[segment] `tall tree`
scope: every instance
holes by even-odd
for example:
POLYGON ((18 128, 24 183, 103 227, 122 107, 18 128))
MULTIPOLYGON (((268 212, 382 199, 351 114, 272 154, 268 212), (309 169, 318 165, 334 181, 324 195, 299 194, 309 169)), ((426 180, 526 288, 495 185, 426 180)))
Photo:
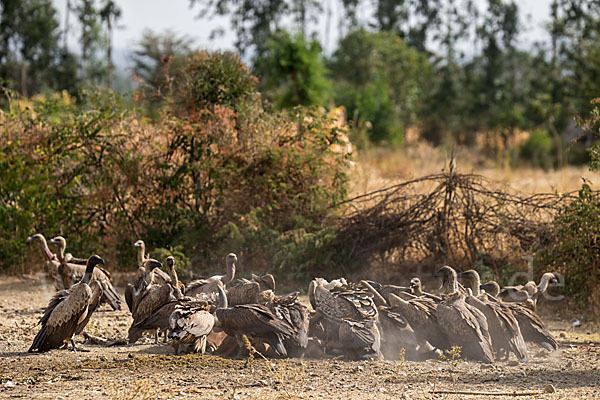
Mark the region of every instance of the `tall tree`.
POLYGON ((309 22, 314 22, 322 9, 320 1, 312 0, 212 0, 204 2, 197 0, 190 0, 191 7, 201 4, 199 18, 210 18, 216 15, 221 16, 229 16, 231 26, 237 37, 235 45, 239 53, 243 55, 249 53, 254 58, 261 58, 267 49, 266 44, 273 34, 281 28, 279 24, 290 16, 295 23, 294 29, 307 35, 306 28, 309 22))
POLYGON ((105 48, 104 38, 102 36, 102 23, 99 9, 95 0, 71 0, 71 8, 78 20, 80 32, 79 35, 79 42, 81 51, 80 62, 80 74, 83 80, 90 84, 100 84, 105 80, 107 67, 99 53, 105 48))
POLYGON ((46 88, 57 88, 56 72, 62 61, 59 45, 60 32, 57 12, 53 5, 51 0, 0 0, 0 79, 6 82, 11 81, 15 82, 17 90, 23 94, 30 95, 38 92, 46 88))
POLYGON ((266 95, 280 107, 287 108, 299 105, 323 105, 327 99, 328 85, 325 77, 326 71, 320 59, 321 47, 317 41, 306 41, 301 34, 293 35, 284 30, 274 35, 267 44, 267 50, 262 58, 255 60, 255 71, 262 79, 260 85, 266 95))
POLYGON ((112 85, 114 71, 114 67, 112 59, 112 50, 113 30, 117 21, 121 16, 121 10, 113 0, 106 0, 99 12, 101 20, 106 24, 106 51, 107 73, 106 85, 108 88, 112 88, 113 84, 112 85))

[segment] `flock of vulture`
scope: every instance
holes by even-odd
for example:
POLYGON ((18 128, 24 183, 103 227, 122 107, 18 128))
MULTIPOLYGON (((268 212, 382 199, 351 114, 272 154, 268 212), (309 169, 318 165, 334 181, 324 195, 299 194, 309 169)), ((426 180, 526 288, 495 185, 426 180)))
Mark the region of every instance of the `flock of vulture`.
MULTIPOLYGON (((237 258, 232 252, 226 256, 226 274, 193 281, 186 285, 178 280, 173 256, 165 259, 166 273, 161 262, 146 256, 144 242, 140 240, 134 244, 138 251, 138 269, 134 280, 126 285, 125 300, 133 318, 128 334, 129 343, 134 343, 146 333, 154 334, 157 344, 162 333, 164 342, 170 340, 176 354, 188 352, 210 353, 228 357, 247 357, 251 351, 269 357, 342 357, 349 360, 394 359, 422 360, 439 357, 443 352, 459 346, 462 358, 488 363, 508 358, 512 352, 521 361, 527 361, 529 345, 536 344, 550 351, 556 350, 559 346, 535 311, 537 299, 555 278, 551 273, 543 274, 541 282, 502 288, 494 281, 482 285, 478 273, 473 270, 458 273, 449 266, 442 267, 434 275, 442 282, 439 295, 423 292, 419 278, 412 278, 409 287, 382 284, 373 281, 347 282, 344 277, 330 282, 317 277, 309 284, 308 295, 313 311, 299 301, 299 291, 283 296, 275 294, 275 280, 271 274, 234 281, 237 258)), ((29 237, 28 241, 40 243, 46 259, 44 268, 58 290, 51 300, 40 321, 41 328, 28 352, 43 352, 58 348, 75 348, 74 336, 82 332, 94 311, 104 302, 116 310, 121 309, 121 299, 113 287, 101 257, 94 255, 84 260, 65 253, 66 240, 59 236, 49 241, 58 247, 54 254, 41 233, 29 237)))

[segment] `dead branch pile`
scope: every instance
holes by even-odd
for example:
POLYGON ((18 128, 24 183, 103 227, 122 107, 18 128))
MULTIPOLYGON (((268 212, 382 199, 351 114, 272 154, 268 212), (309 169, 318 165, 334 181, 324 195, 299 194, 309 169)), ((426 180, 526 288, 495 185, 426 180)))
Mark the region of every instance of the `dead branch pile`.
POLYGON ((562 194, 552 193, 523 196, 500 189, 497 183, 475 174, 459 174, 451 169, 438 174, 434 174, 406 182, 349 200, 346 214, 339 231, 337 244, 354 270, 366 265, 388 264, 396 266, 422 264, 431 267, 447 264, 466 269, 477 263, 490 267, 498 275, 504 267, 523 262, 523 256, 530 254, 536 245, 544 245, 551 234, 551 222, 561 206, 573 200, 574 193, 562 194), (423 187, 433 188, 426 191, 423 187))

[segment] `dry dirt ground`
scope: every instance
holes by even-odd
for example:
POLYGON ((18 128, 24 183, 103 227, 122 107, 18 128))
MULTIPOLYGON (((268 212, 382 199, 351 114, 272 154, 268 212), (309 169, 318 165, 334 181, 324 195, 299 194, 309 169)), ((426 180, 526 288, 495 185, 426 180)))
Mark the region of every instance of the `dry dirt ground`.
MULTIPOLYGON (((403 362, 399 361, 347 362, 336 360, 232 360, 200 355, 174 356, 170 345, 154 345, 148 337, 143 344, 109 347, 81 344, 89 353, 55 350, 45 354, 27 354, 27 349, 38 330, 36 324, 52 293, 36 278, 0 277, 0 398, 73 399, 111 398, 122 399, 228 398, 233 399, 304 399, 327 398, 364 399, 437 399, 488 398, 585 399, 600 398, 600 335, 597 327, 585 324, 574 329, 568 321, 547 321, 561 344, 560 350, 550 355, 536 347, 528 363, 499 362, 491 366, 468 362, 452 361, 403 362), (474 392, 480 394, 435 393, 440 392, 474 392)), ((113 312, 105 306, 91 318, 87 331, 108 338, 125 338, 131 318, 127 311, 113 312)))

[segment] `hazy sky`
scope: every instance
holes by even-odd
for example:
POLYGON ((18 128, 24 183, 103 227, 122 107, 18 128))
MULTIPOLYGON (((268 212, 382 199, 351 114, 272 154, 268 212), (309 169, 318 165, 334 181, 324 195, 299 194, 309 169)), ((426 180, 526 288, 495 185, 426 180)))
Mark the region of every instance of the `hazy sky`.
MULTIPOLYGON (((136 41, 140 39, 144 29, 148 28, 159 32, 170 29, 180 34, 184 34, 194 39, 196 46, 211 49, 232 49, 235 38, 233 33, 229 31, 229 22, 227 18, 218 18, 211 20, 200 20, 196 18, 200 8, 189 9, 189 0, 116 0, 122 11, 122 17, 118 24, 122 27, 114 32, 114 43, 117 54, 123 54, 126 49, 131 49, 136 41), (211 41, 209 37, 211 30, 220 26, 228 30, 225 36, 211 41)), ((549 5, 552 0, 518 0, 524 25, 533 28, 523 33, 522 40, 531 43, 544 37, 542 23, 549 19, 549 5), (531 15, 531 21, 527 21, 527 15, 531 15)), ((335 47, 338 34, 337 24, 332 22, 331 32, 328 42, 323 44, 326 51, 331 51, 335 47)), ((61 26, 64 26, 64 18, 67 0, 53 0, 61 16, 61 26)), ((322 2, 327 10, 327 4, 340 4, 336 1, 327 0, 322 2)), ((333 9, 332 18, 335 22, 340 11, 333 9)), ((71 15, 70 26, 74 25, 74 15, 71 15)), ((324 32, 324 21, 320 21, 323 25, 318 31, 324 32)), ((485 4, 486 0, 477 0, 481 5, 485 4)), ((321 37, 321 42, 326 38, 321 37)))

